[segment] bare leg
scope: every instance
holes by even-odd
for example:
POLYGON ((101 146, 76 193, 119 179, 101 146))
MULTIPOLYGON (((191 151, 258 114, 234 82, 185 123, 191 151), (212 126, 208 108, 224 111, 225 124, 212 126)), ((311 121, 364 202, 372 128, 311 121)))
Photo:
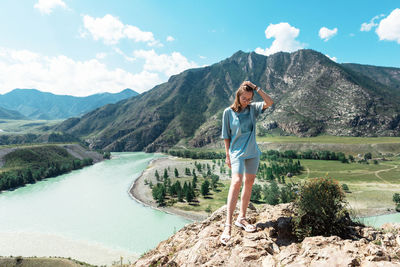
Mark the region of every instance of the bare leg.
MULTIPOLYGON (((247 174, 246 172, 244 182, 244 186, 242 190, 241 199, 241 205, 240 209, 239 218, 245 218, 246 216, 247 207, 248 207, 250 200, 252 189, 256 175, 254 174, 247 174)), ((244 220, 243 220, 240 222, 246 226, 249 223, 244 220)))
MULTIPOLYGON (((232 224, 232 218, 234 210, 235 210, 241 185, 242 184, 243 174, 234 173, 233 175, 232 173, 232 178, 228 195, 227 202, 227 211, 226 224, 232 224)), ((230 228, 226 227, 223 233, 230 234, 230 228), (227 230, 228 228, 229 232, 227 230)))

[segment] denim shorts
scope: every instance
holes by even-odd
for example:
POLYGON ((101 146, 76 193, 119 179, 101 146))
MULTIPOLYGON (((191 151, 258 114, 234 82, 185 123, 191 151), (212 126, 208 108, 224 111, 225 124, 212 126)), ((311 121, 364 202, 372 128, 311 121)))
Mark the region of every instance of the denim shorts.
POLYGON ((259 162, 259 157, 254 157, 256 158, 242 159, 235 159, 232 161, 231 162, 231 167, 232 173, 245 174, 243 173, 252 174, 256 174, 258 170, 259 162))

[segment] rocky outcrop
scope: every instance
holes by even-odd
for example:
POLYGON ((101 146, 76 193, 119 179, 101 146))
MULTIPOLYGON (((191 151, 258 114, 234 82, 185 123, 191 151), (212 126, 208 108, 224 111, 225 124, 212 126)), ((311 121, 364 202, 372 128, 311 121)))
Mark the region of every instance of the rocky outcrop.
POLYGON ((248 217, 252 223, 256 224, 258 230, 253 233, 247 233, 235 227, 232 230, 232 237, 227 246, 220 244, 219 237, 223 230, 223 225, 225 218, 225 206, 216 211, 207 219, 201 222, 189 224, 167 240, 163 241, 153 250, 145 254, 133 266, 269 266, 400 266, 400 227, 389 226, 385 229, 377 230, 367 227, 355 226, 348 229, 351 239, 343 239, 337 236, 324 237, 318 236, 305 238, 302 242, 297 242, 291 231, 291 217, 293 213, 292 204, 281 204, 276 206, 265 205, 259 211, 252 207, 248 212, 248 217))

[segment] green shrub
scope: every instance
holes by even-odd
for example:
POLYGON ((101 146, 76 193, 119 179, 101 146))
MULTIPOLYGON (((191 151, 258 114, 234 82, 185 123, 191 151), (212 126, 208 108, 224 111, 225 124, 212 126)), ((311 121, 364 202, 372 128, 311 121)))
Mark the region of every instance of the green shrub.
POLYGON ((294 234, 301 240, 306 237, 319 235, 328 236, 333 235, 344 236, 346 232, 346 226, 352 223, 350 219, 349 214, 345 207, 344 193, 337 181, 330 178, 316 178, 310 180, 301 186, 299 194, 295 202, 295 215, 293 219, 293 224, 294 234))
POLYGON ((212 206, 208 205, 205 210, 207 213, 211 213, 212 211, 211 207, 212 206))
POLYGON ((392 200, 397 204, 400 204, 400 194, 398 193, 394 193, 393 198, 392 196, 392 200))
POLYGON ((254 184, 252 188, 252 191, 250 200, 253 202, 258 202, 261 198, 261 193, 262 189, 261 185, 257 184, 254 184))
POLYGON ((397 203, 395 210, 398 212, 400 212, 400 202, 398 205, 397 203))
POLYGON ((342 188, 344 192, 350 192, 349 188, 347 184, 342 184, 342 188))
POLYGON ((269 187, 265 184, 264 183, 263 190, 264 200, 270 205, 277 205, 279 202, 280 191, 278 186, 276 182, 274 181, 272 181, 270 186, 269 187))

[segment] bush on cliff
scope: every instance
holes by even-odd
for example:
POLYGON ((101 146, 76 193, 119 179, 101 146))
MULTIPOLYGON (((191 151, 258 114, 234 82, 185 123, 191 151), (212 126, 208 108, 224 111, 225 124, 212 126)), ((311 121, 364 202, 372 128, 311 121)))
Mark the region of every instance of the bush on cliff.
POLYGON ((337 235, 343 237, 346 235, 347 226, 352 224, 347 210, 345 207, 345 194, 337 181, 329 178, 315 178, 305 183, 300 189, 299 195, 295 201, 295 215, 293 219, 293 224, 294 234, 301 240, 309 236, 315 236, 320 235, 324 236, 337 235))

